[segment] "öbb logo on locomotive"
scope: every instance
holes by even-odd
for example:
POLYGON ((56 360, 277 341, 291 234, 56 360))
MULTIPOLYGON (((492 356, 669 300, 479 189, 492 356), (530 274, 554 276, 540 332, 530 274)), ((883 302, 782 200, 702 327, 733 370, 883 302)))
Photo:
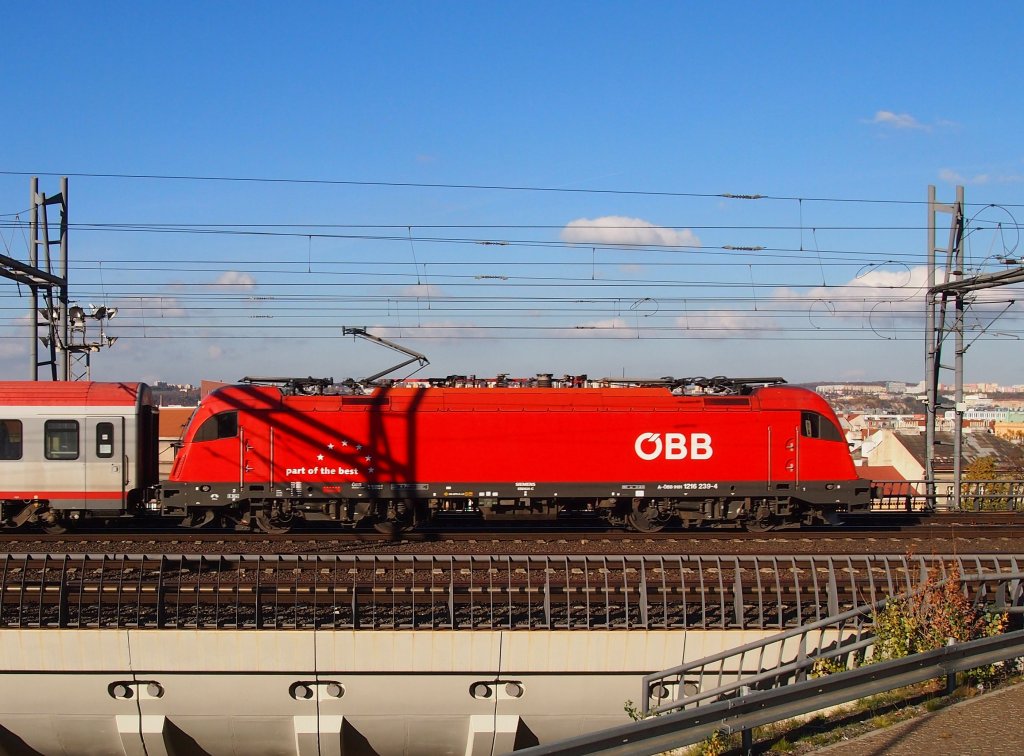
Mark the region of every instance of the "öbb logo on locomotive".
POLYGON ((147 385, 127 382, 0 382, 0 527, 40 526, 55 532, 87 519, 172 518, 190 527, 217 526, 278 532, 307 521, 324 521, 345 527, 375 527, 391 533, 441 520, 455 524, 478 520, 561 521, 572 527, 588 522, 649 532, 666 526, 764 528, 837 523, 841 514, 869 507, 871 485, 857 474, 836 414, 820 395, 777 379, 723 379, 695 387, 691 379, 611 385, 610 381, 574 382, 558 386, 477 382, 467 386, 445 379, 366 385, 334 384, 328 379, 250 379, 240 384, 220 386, 203 398, 185 425, 159 434, 161 411, 147 385))
POLYGON ((713 454, 711 434, 703 433, 695 433, 687 434, 671 432, 664 434, 664 441, 661 434, 648 432, 639 434, 634 443, 634 451, 641 460, 652 461, 662 456, 665 460, 681 460, 689 458, 693 460, 706 460, 711 458, 713 454))

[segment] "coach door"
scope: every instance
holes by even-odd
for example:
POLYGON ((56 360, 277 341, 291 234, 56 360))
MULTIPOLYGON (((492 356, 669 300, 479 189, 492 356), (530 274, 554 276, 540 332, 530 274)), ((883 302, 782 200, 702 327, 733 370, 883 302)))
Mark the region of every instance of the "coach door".
POLYGON ((120 509, 124 507, 127 473, 124 446, 125 425, 123 417, 90 417, 86 422, 84 457, 86 461, 86 488, 89 499, 87 509, 120 509))
MULTIPOLYGON (((87 497, 85 474, 85 458, 82 446, 83 420, 64 416, 51 417, 42 418, 43 465, 35 468, 41 473, 41 482, 51 494, 51 506, 57 509, 74 509, 85 505, 87 497)), ((32 429, 27 429, 26 439, 30 445, 32 441, 32 429)))

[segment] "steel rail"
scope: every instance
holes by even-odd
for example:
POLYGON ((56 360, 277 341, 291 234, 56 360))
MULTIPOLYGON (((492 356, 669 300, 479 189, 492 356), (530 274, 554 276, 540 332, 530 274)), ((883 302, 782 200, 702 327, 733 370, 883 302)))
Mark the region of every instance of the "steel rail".
POLYGON ((96 530, 92 528, 58 534, 0 530, 0 544, 6 544, 7 551, 32 551, 35 544, 91 544, 101 540, 106 551, 120 540, 129 544, 142 539, 148 544, 214 544, 222 551, 224 544, 247 545, 256 554, 260 548, 274 551, 280 547, 314 548, 335 543, 339 549, 360 546, 375 549, 395 544, 420 545, 427 548, 451 548, 453 544, 512 543, 557 545, 560 541, 577 549, 582 539, 607 550, 607 544, 672 543, 688 541, 732 542, 799 541, 812 538, 824 541, 877 539, 898 537, 907 539, 945 537, 947 528, 959 538, 1024 538, 1024 513, 989 512, 922 515, 893 512, 850 516, 843 526, 776 530, 767 532, 750 532, 728 529, 668 529, 653 533, 640 533, 569 526, 474 529, 429 529, 393 534, 381 534, 374 531, 344 531, 327 528, 308 527, 283 534, 271 534, 212 529, 193 530, 180 528, 96 530))

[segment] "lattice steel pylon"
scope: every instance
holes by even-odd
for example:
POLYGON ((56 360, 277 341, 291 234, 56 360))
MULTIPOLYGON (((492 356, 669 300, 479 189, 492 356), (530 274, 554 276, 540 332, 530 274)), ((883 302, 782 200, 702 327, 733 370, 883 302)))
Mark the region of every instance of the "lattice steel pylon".
POLYGON ((0 254, 0 276, 28 286, 31 293, 30 313, 31 333, 31 379, 39 380, 39 368, 49 366, 51 380, 58 380, 57 352, 62 354, 60 377, 66 381, 69 376, 69 359, 64 347, 67 343, 68 280, 67 248, 68 226, 68 177, 61 177, 61 193, 49 197, 38 192, 38 177, 32 177, 30 191, 30 216, 29 265, 0 254), (56 241, 50 239, 47 209, 51 205, 60 205, 59 237, 56 241), (60 275, 54 274, 50 248, 59 244, 60 254, 60 275), (40 361, 39 350, 40 343, 48 349, 48 359, 40 361))
POLYGON ((928 256, 926 308, 926 383, 927 397, 926 420, 926 474, 929 501, 934 505, 936 492, 935 467, 936 427, 939 410, 954 409, 953 458, 953 509, 960 509, 962 466, 962 436, 964 405, 964 355, 968 347, 964 340, 964 316, 969 303, 967 297, 970 293, 984 289, 1024 282, 1024 266, 997 273, 964 277, 963 243, 965 235, 964 188, 957 185, 955 203, 937 203, 935 186, 928 186, 928 256), (942 402, 940 394, 940 379, 943 370, 952 370, 954 374, 954 399, 952 405, 942 402), (938 212, 951 215, 948 243, 943 249, 936 246, 937 224, 936 219, 938 212), (953 366, 942 364, 942 349, 950 334, 954 336, 954 361, 953 366))

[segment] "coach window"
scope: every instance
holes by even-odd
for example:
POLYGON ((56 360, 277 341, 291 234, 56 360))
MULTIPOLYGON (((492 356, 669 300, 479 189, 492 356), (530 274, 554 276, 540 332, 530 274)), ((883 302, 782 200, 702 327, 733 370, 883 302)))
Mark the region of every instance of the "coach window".
POLYGON ((844 439, 842 435, 832 422, 827 418, 815 412, 802 412, 802 425, 801 434, 805 437, 833 441, 843 441, 844 439))
POLYGON ((0 420, 0 460, 17 460, 22 458, 22 424, 20 420, 12 419, 7 420, 0 420))
POLYGON ((107 422, 101 422, 96 424, 96 456, 99 458, 111 458, 114 454, 114 427, 113 423, 107 422))
POLYGON ((79 422, 72 420, 47 420, 44 425, 44 449, 46 458, 52 460, 71 460, 79 458, 79 422))
POLYGON ((201 425, 193 438, 195 442, 209 441, 237 436, 238 430, 238 411, 228 411, 210 417, 201 425))

